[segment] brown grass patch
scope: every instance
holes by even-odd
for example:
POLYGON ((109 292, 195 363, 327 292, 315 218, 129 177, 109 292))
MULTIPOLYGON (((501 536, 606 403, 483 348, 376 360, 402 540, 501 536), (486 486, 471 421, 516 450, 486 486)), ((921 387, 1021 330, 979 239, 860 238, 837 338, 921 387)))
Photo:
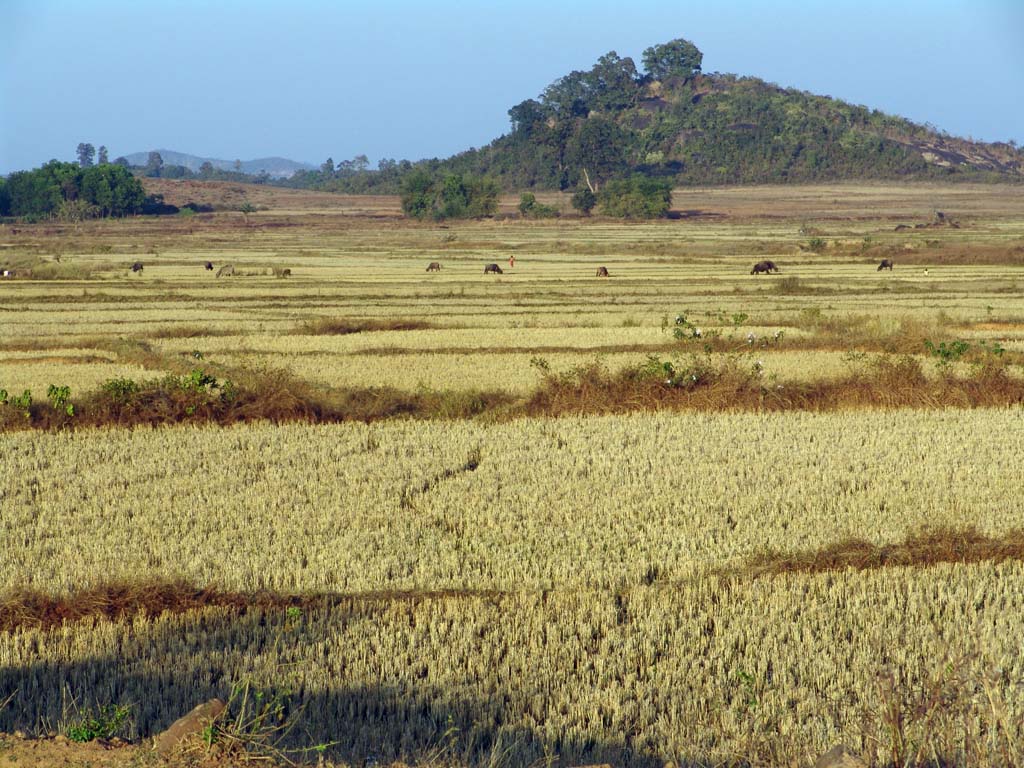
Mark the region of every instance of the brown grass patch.
POLYGON ((378 331, 402 331, 434 329, 444 327, 427 321, 406 319, 383 320, 379 319, 327 318, 319 318, 306 321, 292 332, 298 335, 346 335, 363 332, 378 331))
POLYGON ((238 592, 220 590, 213 587, 197 587, 182 580, 146 579, 132 582, 118 581, 81 590, 59 597, 27 588, 15 588, 0 596, 0 632, 13 632, 23 628, 50 629, 69 622, 100 618, 116 621, 140 615, 155 616, 165 613, 177 614, 212 607, 229 608, 241 613, 254 608, 278 608, 338 605, 348 602, 391 600, 410 601, 475 597, 496 597, 505 593, 497 590, 408 590, 344 593, 285 594, 268 591, 238 592))
POLYGON ((166 425, 184 423, 210 423, 222 425, 253 421, 318 423, 371 422, 394 417, 464 419, 501 412, 513 405, 513 397, 504 393, 436 391, 407 392, 387 387, 322 391, 296 377, 286 370, 268 369, 258 371, 232 370, 222 377, 218 366, 210 366, 208 370, 197 368, 180 375, 172 374, 158 380, 141 382, 125 379, 108 381, 99 391, 73 401, 73 415, 46 402, 34 402, 26 409, 0 404, 0 432, 28 429, 52 430, 111 426, 166 425))
POLYGON ((882 258, 892 258, 897 272, 901 264, 919 266, 936 265, 959 266, 991 265, 1024 266, 1024 245, 982 244, 968 244, 957 242, 945 242, 939 241, 926 243, 926 247, 909 249, 894 245, 870 249, 867 253, 872 255, 871 261, 876 263, 882 258))
POLYGON ((85 398, 73 399, 73 414, 45 402, 33 402, 28 408, 0 404, 0 431, 198 423, 229 424, 254 421, 319 423, 370 422, 393 418, 454 419, 605 414, 665 410, 732 411, 831 411, 858 408, 964 408, 1024 405, 1024 380, 1009 376, 1007 364, 995 360, 976 365, 969 375, 957 376, 945 371, 937 380, 926 377, 920 361, 910 356, 870 360, 863 370, 837 380, 778 384, 764 381, 745 356, 734 356, 720 363, 695 355, 688 361, 664 361, 652 356, 646 364, 612 373, 596 362, 560 373, 544 371, 540 388, 523 400, 505 392, 407 391, 386 387, 322 390, 282 369, 231 369, 215 365, 185 370, 180 362, 169 362, 143 345, 131 346, 129 358, 147 366, 186 371, 140 383, 127 379, 113 380, 85 398))
POLYGON ((85 355, 79 356, 57 355, 40 355, 30 358, 16 358, 3 360, 4 366, 28 365, 44 363, 56 363, 72 365, 78 364, 97 363, 112 363, 111 358, 100 355, 85 355))
POLYGON ((1015 321, 992 321, 972 323, 962 326, 964 329, 971 330, 1001 332, 1016 332, 1024 330, 1024 320, 1019 320, 1015 321))
POLYGON ((756 576, 790 573, 814 573, 849 569, 861 570, 891 567, 928 566, 943 563, 974 563, 986 561, 1024 560, 1024 529, 1013 529, 997 536, 986 536, 972 526, 962 529, 944 527, 927 529, 914 533, 910 533, 902 543, 877 545, 860 538, 849 538, 814 551, 789 553, 771 550, 749 557, 744 566, 746 571, 756 576))
POLYGON ((716 367, 705 358, 694 357, 690 362, 669 364, 653 357, 646 365, 612 373, 597 362, 562 373, 547 372, 540 388, 521 406, 522 415, 551 416, 570 414, 604 414, 664 410, 737 411, 829 411, 867 407, 882 408, 992 407, 1024 404, 1024 381, 1008 376, 1005 366, 995 363, 980 366, 970 375, 962 377, 947 374, 934 381, 927 378, 919 360, 908 356, 873 360, 864 370, 833 381, 775 384, 763 381, 757 372, 738 360, 728 360, 716 367))
POLYGON ((221 329, 212 329, 208 327, 198 326, 174 326, 176 327, 163 328, 155 330, 146 334, 148 338, 161 340, 183 338, 216 337, 239 335, 240 331, 221 329))

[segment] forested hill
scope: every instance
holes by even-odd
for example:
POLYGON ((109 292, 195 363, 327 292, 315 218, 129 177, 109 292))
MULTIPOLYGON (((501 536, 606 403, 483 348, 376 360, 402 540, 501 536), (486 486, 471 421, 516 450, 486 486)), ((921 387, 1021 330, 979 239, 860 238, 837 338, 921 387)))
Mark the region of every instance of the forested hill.
POLYGON ((701 73, 701 53, 691 42, 679 40, 644 51, 645 75, 638 72, 633 60, 606 53, 588 72, 573 72, 550 85, 538 98, 522 102, 509 111, 514 130, 484 148, 463 153, 442 164, 452 169, 498 176, 506 188, 572 187, 631 172, 671 177, 679 184, 794 182, 851 179, 1024 177, 1024 154, 1012 143, 985 144, 952 137, 899 117, 791 88, 782 88, 753 77, 701 73))

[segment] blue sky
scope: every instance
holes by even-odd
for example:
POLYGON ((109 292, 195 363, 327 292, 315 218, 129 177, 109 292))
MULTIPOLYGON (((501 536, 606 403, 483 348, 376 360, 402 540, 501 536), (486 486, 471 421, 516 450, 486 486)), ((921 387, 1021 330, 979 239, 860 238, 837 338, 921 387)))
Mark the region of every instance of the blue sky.
POLYGON ((572 69, 585 69, 610 49, 639 61, 644 47, 679 37, 690 39, 704 52, 704 70, 750 75, 899 114, 965 136, 988 140, 1024 139, 1024 0, 837 0, 816 2, 788 0, 582 2, 411 0, 190 2, 135 0, 0 0, 0 173, 36 166, 52 158, 72 160, 79 141, 108 146, 110 157, 160 147, 231 160, 277 155, 318 163, 330 155, 336 162, 363 153, 376 159, 439 157, 488 142, 508 129, 507 109, 572 69))

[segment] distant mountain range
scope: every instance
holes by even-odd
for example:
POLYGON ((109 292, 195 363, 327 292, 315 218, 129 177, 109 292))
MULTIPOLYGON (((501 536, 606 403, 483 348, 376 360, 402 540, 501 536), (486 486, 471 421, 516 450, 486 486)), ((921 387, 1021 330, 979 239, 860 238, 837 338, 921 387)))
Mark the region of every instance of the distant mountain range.
POLYGON ((240 168, 236 170, 236 161, 214 158, 202 157, 166 149, 157 149, 129 154, 125 157, 132 166, 146 166, 150 151, 155 151, 159 153, 165 165, 176 165, 183 166, 197 173, 204 162, 209 162, 217 169, 228 171, 239 170, 243 173, 255 175, 265 172, 274 178, 289 177, 299 170, 311 170, 316 167, 310 164, 279 157, 271 157, 240 161, 240 168))

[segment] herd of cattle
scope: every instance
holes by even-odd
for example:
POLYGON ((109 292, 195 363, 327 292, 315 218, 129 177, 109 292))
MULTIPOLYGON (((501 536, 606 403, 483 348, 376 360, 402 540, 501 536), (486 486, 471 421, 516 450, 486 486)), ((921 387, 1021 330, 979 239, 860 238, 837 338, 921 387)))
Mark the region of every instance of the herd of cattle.
MULTIPOLYGON (((770 260, 763 260, 754 265, 750 274, 755 275, 776 273, 780 271, 776 264, 770 260)), ((224 264, 216 272, 216 277, 232 276, 236 273, 232 264, 224 264)), ((494 262, 484 266, 484 274, 505 274, 500 266, 494 262)), ((877 271, 894 269, 892 259, 885 258, 878 264, 877 271)), ((427 272, 441 272, 441 265, 437 260, 429 263, 426 269, 427 272)), ((141 273, 145 269, 142 261, 135 261, 130 268, 133 273, 141 273)), ((606 266, 599 266, 596 272, 596 277, 608 278, 610 274, 606 266)), ((3 270, 0 274, 3 278, 20 276, 24 273, 17 273, 13 270, 3 270)), ((213 262, 207 261, 204 265, 205 271, 213 271, 215 268, 213 262)), ((289 276, 291 272, 290 268, 274 272, 280 276, 289 276)), ((925 274, 929 273, 925 269, 925 274)))
MULTIPOLYGON (((216 277, 230 276, 234 275, 234 268, 232 264, 224 264, 216 271, 216 277)), ((144 271, 144 265, 141 261, 137 261, 132 264, 130 268, 133 273, 140 273, 144 271)), ((212 262, 208 261, 204 265, 205 271, 213 271, 215 267, 212 262)), ((289 275, 291 270, 285 270, 289 275)))
MULTIPOLYGON (((763 260, 755 264, 752 269, 750 275, 778 273, 780 270, 772 260, 763 260)), ((491 263, 484 266, 484 274, 505 274, 497 263, 491 263)), ((893 270, 893 261, 887 258, 882 259, 876 270, 880 271, 884 269, 893 270)), ((441 266, 440 262, 434 261, 427 266, 426 272, 440 272, 441 266)), ((609 272, 606 266, 601 266, 597 268, 596 277, 609 277, 609 272)))

